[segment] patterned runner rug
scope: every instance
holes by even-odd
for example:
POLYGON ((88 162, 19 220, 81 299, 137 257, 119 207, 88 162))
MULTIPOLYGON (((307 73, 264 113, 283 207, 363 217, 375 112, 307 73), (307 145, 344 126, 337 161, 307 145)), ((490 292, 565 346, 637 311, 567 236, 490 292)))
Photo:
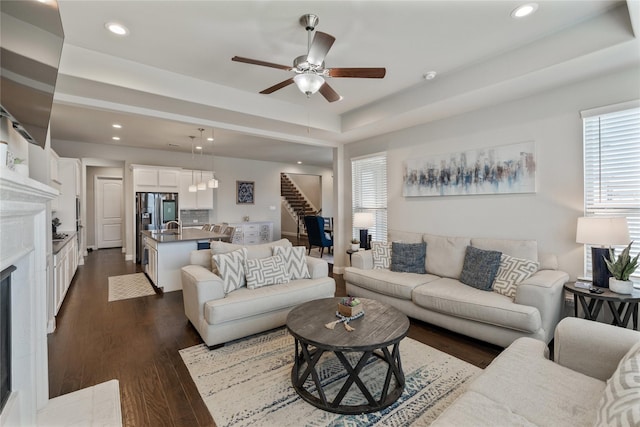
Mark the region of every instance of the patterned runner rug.
MULTIPOLYGON (((382 411, 360 415, 341 415, 323 411, 307 403, 297 395, 291 384, 291 369, 293 362, 294 338, 283 328, 275 331, 230 343, 219 349, 209 351, 204 344, 180 350, 180 354, 215 422, 218 427, 243 426, 375 426, 427 426, 462 393, 465 384, 482 369, 406 337, 401 343, 402 364, 406 380, 405 390, 397 402, 382 411)), ((324 354, 319 363, 323 366, 319 370, 322 384, 329 393, 342 386, 345 378, 344 369, 333 355, 324 354)), ((365 383, 383 381, 386 371, 384 363, 373 363, 374 357, 360 375, 365 383)), ((360 393, 354 385, 345 399, 358 399, 355 395, 360 393)))
POLYGON ((108 302, 157 294, 144 273, 136 273, 134 274, 130 274, 118 276, 112 276, 108 278, 109 291, 108 296, 108 302))

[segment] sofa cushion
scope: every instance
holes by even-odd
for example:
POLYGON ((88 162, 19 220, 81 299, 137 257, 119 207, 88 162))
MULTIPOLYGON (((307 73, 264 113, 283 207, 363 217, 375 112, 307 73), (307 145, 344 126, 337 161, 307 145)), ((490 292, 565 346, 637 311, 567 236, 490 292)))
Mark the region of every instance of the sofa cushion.
POLYGON ((254 259, 247 259, 245 263, 245 270, 247 289, 255 289, 264 286, 289 282, 289 274, 285 266, 283 258, 279 255, 266 258, 254 259))
POLYGON ((441 278, 417 287, 412 291, 412 300, 416 305, 433 311, 520 331, 531 333, 537 332, 541 327, 541 317, 537 308, 530 306, 516 304, 508 297, 492 292, 483 291, 466 285, 454 279, 446 278, 441 278))
POLYGON ((287 239, 282 239, 277 241, 256 245, 241 245, 218 241, 211 241, 211 251, 212 255, 226 253, 243 248, 247 248, 247 259, 267 258, 273 255, 272 250, 273 246, 291 247, 292 243, 287 239))
POLYGON ((389 269, 391 265, 391 260, 392 244, 388 242, 375 242, 375 241, 371 243, 372 248, 373 266, 374 269, 389 269))
POLYGON ((538 269, 540 263, 524 259, 513 257, 503 253, 500 259, 500 265, 493 284, 494 291, 514 299, 516 294, 517 285, 533 275, 538 269))
POLYGON ((334 279, 325 277, 326 278, 293 280, 288 283, 258 288, 253 290, 242 288, 230 293, 224 298, 206 302, 204 308, 204 316, 207 323, 213 325, 227 322, 247 319, 251 317, 293 307, 302 303, 316 299, 325 298, 336 289, 334 279))
POLYGON ((544 426, 585 426, 592 425, 595 419, 597 402, 604 388, 604 382, 579 373, 557 364, 544 357, 546 346, 542 341, 530 338, 520 338, 499 355, 469 387, 470 391, 483 394, 498 404, 508 408, 515 414, 535 425, 544 426))
POLYGON ((636 426, 640 425, 640 342, 633 346, 625 356, 620 361, 617 368, 611 377, 607 380, 606 385, 598 404, 596 426, 636 426))
POLYGON ((458 279, 462 270, 467 246, 471 244, 471 239, 466 237, 452 237, 424 234, 423 239, 427 244, 428 248, 425 267, 428 273, 443 277, 448 277, 458 279))
POLYGON ((491 290, 494 280, 500 265, 501 253, 497 251, 484 250, 476 248, 472 246, 467 246, 463 267, 459 280, 463 283, 485 291, 491 290))
POLYGON ((413 289, 426 283, 439 279, 439 277, 433 275, 425 274, 405 273, 393 272, 389 270, 370 270, 348 267, 345 269, 344 278, 345 282, 385 295, 406 300, 411 300, 413 289))
POLYGON ((284 264, 284 266, 289 275, 289 278, 293 280, 310 278, 311 277, 308 269, 306 257, 306 248, 302 246, 294 247, 273 246, 273 254, 282 257, 284 264))
POLYGON ((480 249, 498 251, 514 257, 536 261, 538 261, 538 252, 537 241, 533 240, 518 240, 502 239, 480 238, 473 238, 471 241, 471 245, 480 249))
POLYGON ((392 242, 391 259, 391 271, 398 272, 424 274, 426 273, 425 268, 426 244, 424 242, 418 243, 404 243, 392 242))
POLYGON ((245 285, 245 271, 244 266, 247 256, 247 251, 244 247, 228 253, 213 255, 212 259, 213 261, 212 265, 216 267, 218 274, 224 282, 224 292, 227 294, 245 285))

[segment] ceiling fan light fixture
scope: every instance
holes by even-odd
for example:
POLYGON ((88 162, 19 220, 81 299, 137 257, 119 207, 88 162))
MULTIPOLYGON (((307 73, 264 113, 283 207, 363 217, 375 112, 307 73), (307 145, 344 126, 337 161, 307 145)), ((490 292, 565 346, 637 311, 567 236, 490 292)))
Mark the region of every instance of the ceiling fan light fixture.
POLYGON ((300 91, 308 96, 316 93, 325 82, 324 78, 316 74, 312 73, 302 73, 298 74, 294 77, 294 81, 300 91))

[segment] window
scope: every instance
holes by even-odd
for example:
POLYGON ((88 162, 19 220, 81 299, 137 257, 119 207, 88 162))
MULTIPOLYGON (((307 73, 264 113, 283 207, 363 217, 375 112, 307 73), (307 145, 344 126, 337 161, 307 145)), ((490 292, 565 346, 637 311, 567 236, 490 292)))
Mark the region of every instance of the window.
MULTIPOLYGON (((361 212, 368 212, 374 214, 374 226, 368 229, 369 233, 374 241, 387 241, 387 185, 386 152, 352 160, 352 221, 354 213, 361 212)), ((353 228, 352 235, 355 238, 359 238, 359 229, 353 228)))
MULTIPOLYGON (((635 242, 631 251, 633 257, 640 251, 640 109, 638 101, 621 105, 583 112, 584 150, 584 186, 585 216, 626 217, 628 222, 631 240, 635 242)), ((591 277, 591 250, 585 250, 585 275, 591 277)), ((640 269, 633 274, 634 282, 640 280, 640 269)))

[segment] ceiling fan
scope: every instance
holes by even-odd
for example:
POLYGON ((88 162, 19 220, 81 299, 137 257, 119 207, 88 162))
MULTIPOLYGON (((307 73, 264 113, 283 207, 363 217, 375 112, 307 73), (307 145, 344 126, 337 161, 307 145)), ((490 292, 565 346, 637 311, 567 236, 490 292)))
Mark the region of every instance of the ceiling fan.
POLYGON ((300 19, 300 24, 306 29, 308 36, 308 53, 294 59, 293 66, 289 66, 236 56, 231 59, 234 61, 280 69, 294 72, 295 76, 285 80, 260 92, 262 94, 270 94, 293 83, 304 93, 309 97, 319 91, 330 103, 340 100, 341 96, 325 81, 325 77, 354 78, 383 78, 386 73, 386 68, 325 68, 324 59, 335 40, 334 36, 321 32, 316 32, 311 42, 311 35, 320 19, 314 14, 305 14, 300 19))

